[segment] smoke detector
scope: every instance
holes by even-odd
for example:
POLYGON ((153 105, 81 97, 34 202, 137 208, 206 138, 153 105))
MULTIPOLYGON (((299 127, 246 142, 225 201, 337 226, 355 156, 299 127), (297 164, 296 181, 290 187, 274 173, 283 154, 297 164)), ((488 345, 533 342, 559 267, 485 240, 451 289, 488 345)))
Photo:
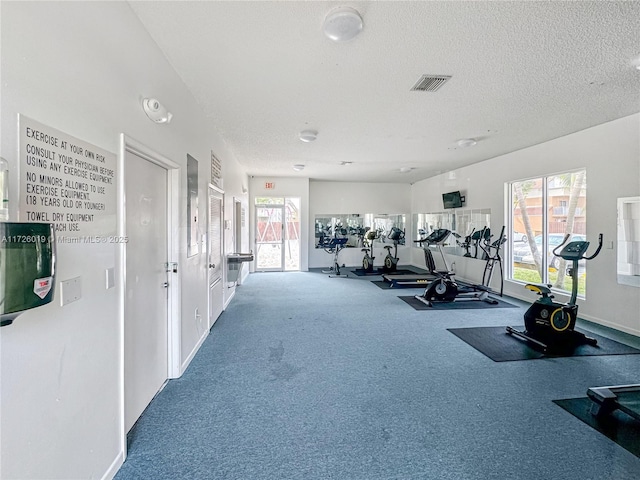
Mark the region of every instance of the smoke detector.
POLYGON ((323 26, 323 31, 327 37, 335 42, 344 42, 352 39, 360 33, 363 27, 363 21, 358 11, 350 7, 345 6, 336 8, 330 11, 326 17, 323 26))
POLYGON ((301 141, 308 143, 313 141, 316 140, 318 132, 313 130, 305 130, 300 132, 299 137, 301 141))

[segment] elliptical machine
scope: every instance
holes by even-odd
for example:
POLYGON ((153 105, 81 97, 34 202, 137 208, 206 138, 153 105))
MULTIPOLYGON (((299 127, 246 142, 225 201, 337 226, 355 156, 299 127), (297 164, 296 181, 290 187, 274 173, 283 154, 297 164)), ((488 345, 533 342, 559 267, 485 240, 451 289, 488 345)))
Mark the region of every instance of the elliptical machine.
POLYGON ((394 249, 394 253, 395 254, 391 255, 390 251, 392 247, 388 245, 384 247, 387 251, 383 266, 383 271, 386 273, 396 271, 399 258, 397 255, 397 248, 398 244, 401 240, 405 238, 405 231, 393 226, 387 237, 389 239, 393 241, 394 249))
POLYGON ((499 237, 494 242, 490 243, 490 236, 485 238, 479 245, 484 253, 483 255, 486 260, 485 267, 483 274, 482 285, 490 286, 493 275, 494 268, 498 268, 500 275, 500 291, 499 295, 503 297, 504 282, 504 278, 502 260, 500 253, 502 245, 506 243, 507 238, 504 232, 505 230, 505 226, 503 226, 499 237))
POLYGON ((527 342, 546 353, 555 353, 569 352, 581 345, 588 344, 593 346, 597 345, 597 340, 574 330, 578 312, 577 298, 578 286, 578 261, 583 260, 591 260, 599 254, 603 244, 603 234, 599 235, 598 246, 594 254, 590 256, 585 255, 590 243, 586 241, 573 241, 566 243, 571 235, 567 234, 562 243, 553 249, 553 254, 571 262, 572 293, 568 304, 555 302, 551 293, 552 284, 528 284, 524 287, 542 296, 532 304, 524 315, 525 331, 518 331, 511 327, 506 327, 507 333, 527 342))
MULTIPOLYGON (((490 227, 484 227, 480 230, 473 229, 471 233, 465 237, 463 242, 456 240, 458 245, 465 249, 465 254, 462 256, 469 258, 478 258, 479 249, 482 249, 482 243, 488 244, 491 234, 490 227), (469 252, 472 246, 474 250, 474 253, 469 252)), ((459 234, 456 238, 460 238, 459 234)))
POLYGON ((367 273, 373 272, 374 254, 374 249, 373 244, 375 239, 378 238, 378 231, 371 228, 369 228, 366 232, 364 236, 364 240, 367 246, 360 250, 366 253, 363 258, 363 270, 367 273), (369 251, 372 251, 370 256, 369 251))

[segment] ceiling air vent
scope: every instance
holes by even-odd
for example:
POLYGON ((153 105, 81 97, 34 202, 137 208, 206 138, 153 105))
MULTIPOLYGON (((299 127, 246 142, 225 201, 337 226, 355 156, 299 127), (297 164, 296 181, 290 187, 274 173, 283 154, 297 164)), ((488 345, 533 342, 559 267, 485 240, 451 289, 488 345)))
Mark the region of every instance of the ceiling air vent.
POLYGON ((423 75, 411 89, 413 91, 419 91, 434 92, 439 89, 442 85, 452 78, 451 76, 443 75, 423 75))

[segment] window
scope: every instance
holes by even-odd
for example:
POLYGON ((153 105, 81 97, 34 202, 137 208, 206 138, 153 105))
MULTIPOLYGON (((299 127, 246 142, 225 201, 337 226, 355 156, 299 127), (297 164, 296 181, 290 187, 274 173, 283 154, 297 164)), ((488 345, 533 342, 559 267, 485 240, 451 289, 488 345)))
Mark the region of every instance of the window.
MULTIPOLYGON (((551 283, 553 288, 564 291, 571 291, 572 283, 571 269, 572 264, 553 254, 553 249, 560 245, 566 234, 571 234, 571 240, 586 240, 586 170, 565 173, 510 183, 511 207, 510 221, 513 233, 509 239, 511 248, 509 278, 526 283, 551 283)), ((579 262, 576 274, 579 282, 578 291, 580 295, 585 295, 586 261, 579 262)))

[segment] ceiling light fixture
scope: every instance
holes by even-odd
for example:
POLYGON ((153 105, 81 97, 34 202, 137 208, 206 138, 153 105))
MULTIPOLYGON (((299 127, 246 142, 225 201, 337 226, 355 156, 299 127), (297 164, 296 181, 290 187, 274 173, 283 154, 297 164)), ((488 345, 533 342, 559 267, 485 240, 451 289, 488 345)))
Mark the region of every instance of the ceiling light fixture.
POLYGON ((636 68, 634 69, 640 70, 640 56, 637 56, 639 57, 634 58, 631 63, 636 68))
POLYGON ((153 121, 160 124, 167 123, 171 123, 172 115, 157 99, 153 98, 145 98, 142 103, 143 109, 148 117, 153 121))
POLYGON ((468 138, 466 139, 462 139, 457 142, 457 145, 461 148, 467 148, 473 146, 477 144, 476 140, 472 138, 468 138))
POLYGON ((300 132, 299 137, 301 141, 308 143, 313 141, 317 139, 318 132, 313 130, 305 130, 300 132))
POLYGON ((363 27, 363 21, 358 11, 350 7, 343 6, 331 10, 325 19, 323 26, 323 31, 326 36, 335 42, 344 42, 352 39, 360 33, 363 27))
POLYGON ((406 173, 410 172, 415 169, 411 167, 401 167, 399 170, 400 173, 406 173))
POLYGON ((342 161, 341 164, 343 166, 347 166, 352 165, 353 162, 349 161, 342 161))
POLYGON ((303 170, 305 167, 305 165, 301 164, 296 164, 292 166, 293 170, 298 172, 303 170))

